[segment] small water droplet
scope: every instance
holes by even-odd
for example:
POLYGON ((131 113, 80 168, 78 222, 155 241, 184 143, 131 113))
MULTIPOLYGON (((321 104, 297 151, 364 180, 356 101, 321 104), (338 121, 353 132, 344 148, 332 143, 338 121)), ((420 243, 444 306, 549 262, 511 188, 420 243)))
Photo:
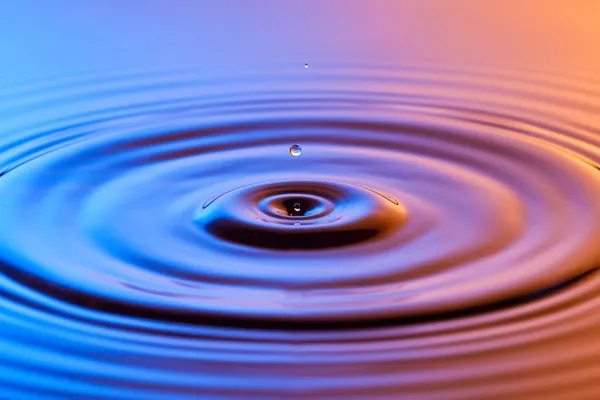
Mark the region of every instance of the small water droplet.
POLYGON ((301 155, 302 153, 302 149, 300 145, 296 144, 295 144, 291 146, 289 151, 291 155, 296 157, 301 155))
POLYGON ((293 207, 294 211, 299 212, 301 210, 301 206, 300 203, 294 203, 293 207))
POLYGON ((308 68, 308 63, 305 63, 304 66, 304 68, 308 68))

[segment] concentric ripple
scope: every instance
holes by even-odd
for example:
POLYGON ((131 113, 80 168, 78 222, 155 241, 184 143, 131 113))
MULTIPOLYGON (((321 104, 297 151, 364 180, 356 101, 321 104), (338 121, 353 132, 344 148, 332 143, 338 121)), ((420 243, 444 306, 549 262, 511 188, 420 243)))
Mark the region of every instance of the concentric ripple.
POLYGON ((351 245, 377 239, 398 229, 403 216, 396 200, 380 196, 375 192, 345 184, 330 182, 298 181, 300 182, 269 182, 234 191, 210 200, 204 204, 197 218, 199 228, 215 235, 223 240, 255 247, 282 250, 316 250, 351 245), (216 201, 208 212, 203 210, 216 201))
POLYGON ((0 386, 9 398, 234 398, 398 398, 417 399, 594 398, 600 390, 600 290, 597 269, 600 264, 600 135, 600 88, 592 83, 526 71, 458 70, 419 66, 413 68, 345 69, 330 67, 215 76, 202 71, 118 74, 23 87, 2 95, 3 136, 0 140, 0 316, 4 327, 0 333, 0 386), (290 146, 299 143, 303 156, 290 156, 290 146))

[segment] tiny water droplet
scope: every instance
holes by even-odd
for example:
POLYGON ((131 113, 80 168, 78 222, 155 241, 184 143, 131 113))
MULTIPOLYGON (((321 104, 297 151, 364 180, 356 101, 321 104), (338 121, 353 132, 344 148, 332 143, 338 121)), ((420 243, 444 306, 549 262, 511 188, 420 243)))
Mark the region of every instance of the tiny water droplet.
POLYGON ((299 212, 301 210, 301 206, 300 203, 294 203, 293 207, 294 211, 299 212))
POLYGON ((308 68, 308 63, 305 63, 304 66, 304 68, 308 68))
POLYGON ((296 157, 301 155, 302 153, 302 149, 300 145, 296 144, 295 144, 291 146, 289 151, 291 155, 296 157))

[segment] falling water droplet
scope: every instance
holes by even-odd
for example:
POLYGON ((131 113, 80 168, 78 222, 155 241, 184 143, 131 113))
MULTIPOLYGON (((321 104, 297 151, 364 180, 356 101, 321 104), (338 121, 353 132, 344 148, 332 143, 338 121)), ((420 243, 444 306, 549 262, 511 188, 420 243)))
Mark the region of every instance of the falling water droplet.
POLYGON ((295 144, 291 146, 289 151, 291 155, 296 157, 301 155, 302 153, 302 149, 300 145, 296 144, 295 144))
POLYGON ((299 212, 301 210, 301 206, 300 203, 294 203, 293 207, 294 211, 299 212))

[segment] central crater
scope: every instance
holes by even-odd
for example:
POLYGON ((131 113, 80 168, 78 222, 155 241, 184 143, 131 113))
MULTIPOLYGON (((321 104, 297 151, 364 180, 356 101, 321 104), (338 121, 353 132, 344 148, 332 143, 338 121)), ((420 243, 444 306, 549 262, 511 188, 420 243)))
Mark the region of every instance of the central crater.
POLYGON ((295 219, 312 219, 325 216, 333 211, 335 206, 331 199, 322 196, 316 195, 298 193, 277 194, 258 201, 258 209, 268 215, 273 217, 284 218, 292 217, 295 219))
POLYGON ((394 199, 369 188, 341 182, 304 180, 306 181, 279 181, 249 185, 232 190, 217 196, 197 212, 195 222, 198 227, 223 241, 240 245, 276 250, 315 250, 352 245, 384 238, 398 229, 406 218, 404 208, 394 199))
POLYGON ((282 204, 287 210, 288 216, 304 216, 309 209, 308 204, 303 204, 300 200, 296 199, 287 199, 282 204))

